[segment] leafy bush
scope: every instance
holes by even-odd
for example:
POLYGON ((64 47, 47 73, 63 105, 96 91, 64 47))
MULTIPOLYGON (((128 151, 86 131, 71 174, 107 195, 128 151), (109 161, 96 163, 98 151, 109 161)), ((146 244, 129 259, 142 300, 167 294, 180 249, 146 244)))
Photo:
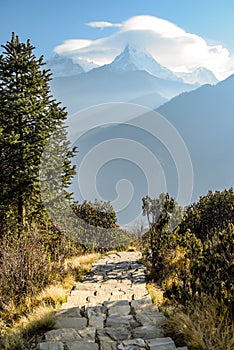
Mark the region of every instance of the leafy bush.
POLYGON ((187 209, 186 214, 183 221, 180 226, 180 233, 183 234, 189 229, 193 233, 202 240, 206 240, 209 234, 212 230, 216 230, 221 231, 224 229, 226 229, 229 223, 234 223, 234 193, 232 187, 231 189, 222 191, 223 192, 217 191, 215 192, 209 191, 206 196, 202 196, 198 202, 193 204, 187 209))
POLYGON ((75 212, 78 217, 83 220, 87 223, 92 226, 106 228, 115 228, 117 225, 117 219, 116 214, 110 202, 107 202, 95 200, 93 203, 90 201, 85 201, 81 204, 77 203, 74 203, 72 207, 74 212, 75 212))

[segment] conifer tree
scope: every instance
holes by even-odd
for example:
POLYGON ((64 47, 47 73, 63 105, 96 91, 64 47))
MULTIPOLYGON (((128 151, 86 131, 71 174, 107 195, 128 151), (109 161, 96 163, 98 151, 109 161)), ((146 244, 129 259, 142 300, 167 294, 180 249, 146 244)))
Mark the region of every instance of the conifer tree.
MULTIPOLYGON (((20 234, 23 228, 41 215, 43 210, 43 205, 40 197, 39 174, 41 155, 48 139, 55 131, 62 130, 63 142, 68 143, 65 139, 66 131, 64 123, 68 113, 51 97, 49 83, 51 76, 50 71, 44 68, 43 55, 38 60, 33 52, 35 48, 31 44, 29 40, 25 43, 20 42, 18 37, 13 34, 11 40, 2 46, 4 50, 0 57, 0 172, 0 218, 2 225, 1 231, 9 225, 20 234)), ((64 160, 63 177, 64 187, 68 183, 74 173, 74 169, 71 164, 72 151, 68 151, 67 156, 64 160)))

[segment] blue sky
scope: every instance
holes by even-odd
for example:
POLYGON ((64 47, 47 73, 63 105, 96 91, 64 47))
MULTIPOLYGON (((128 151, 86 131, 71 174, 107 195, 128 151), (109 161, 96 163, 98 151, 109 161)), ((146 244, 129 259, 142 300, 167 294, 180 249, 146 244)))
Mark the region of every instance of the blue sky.
MULTIPOLYGON (((77 37, 90 38, 95 38, 104 34, 97 30, 88 27, 84 24, 91 21, 104 21, 119 22, 133 16, 145 14, 152 15, 166 19, 173 22, 188 31, 193 32, 206 38, 222 42, 232 51, 234 51, 234 2, 231 0, 198 0, 194 1, 182 0, 81 0, 43 0, 39 1, 25 0, 0 0, 0 20, 1 24, 0 39, 2 44, 9 38, 13 30, 24 39, 30 37, 32 41, 40 51, 49 54, 55 46, 59 44, 64 40, 77 37)), ((112 32, 106 30, 105 35, 112 32)))
POLYGON ((217 0, 199 0, 195 1, 181 0, 87 0, 43 0, 39 1, 25 0, 0 0, 0 20, 1 24, 0 39, 0 43, 3 44, 10 39, 12 30, 19 35, 21 40, 31 39, 31 41, 36 47, 36 54, 44 54, 46 58, 52 56, 54 48, 62 44, 65 40, 74 39, 96 39, 110 36, 116 32, 117 28, 107 28, 103 29, 87 26, 86 23, 100 21, 107 21, 113 23, 121 23, 132 17, 142 15, 149 15, 159 17, 175 24, 189 33, 193 33, 205 39, 208 43, 215 44, 221 43, 232 54, 234 54, 234 41, 233 37, 234 27, 234 4, 233 0, 223 0, 222 2, 217 0))

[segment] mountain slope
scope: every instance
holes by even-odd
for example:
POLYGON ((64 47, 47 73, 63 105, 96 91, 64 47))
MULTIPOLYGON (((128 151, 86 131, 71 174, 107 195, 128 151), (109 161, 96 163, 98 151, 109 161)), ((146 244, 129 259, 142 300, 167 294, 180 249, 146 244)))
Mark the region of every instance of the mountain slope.
POLYGON ((195 172, 195 185, 194 189, 195 197, 204 194, 210 189, 220 189, 234 185, 234 164, 233 160, 234 144, 233 132, 234 128, 234 101, 233 97, 234 85, 234 75, 214 86, 206 85, 192 92, 186 93, 174 98, 163 106, 159 107, 157 111, 167 118, 177 129, 185 141, 190 152, 195 172))
POLYGON ((144 71, 126 71, 122 70, 115 72, 107 71, 104 66, 99 68, 94 69, 87 73, 83 73, 76 76, 70 77, 55 78, 51 83, 51 87, 54 97, 59 100, 68 107, 69 113, 74 113, 83 108, 102 103, 113 102, 128 102, 135 101, 151 108, 156 108, 171 98, 186 90, 192 90, 194 86, 174 81, 167 81, 153 76, 144 71), (144 100, 143 96, 147 96, 148 97, 144 100))

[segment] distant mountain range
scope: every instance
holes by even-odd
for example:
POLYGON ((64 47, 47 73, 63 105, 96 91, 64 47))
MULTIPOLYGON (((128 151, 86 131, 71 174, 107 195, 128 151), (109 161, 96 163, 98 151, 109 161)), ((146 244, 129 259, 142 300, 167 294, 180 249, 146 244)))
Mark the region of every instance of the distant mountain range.
MULTIPOLYGON (((194 169, 194 184, 193 201, 197 200, 199 196, 205 194, 209 189, 216 190, 230 187, 234 185, 234 164, 233 160, 234 144, 233 132, 234 128, 234 100, 233 96, 234 86, 234 75, 219 83, 213 73, 201 66, 191 73, 174 73, 163 67, 146 52, 137 48, 128 46, 111 63, 85 72, 80 65, 79 70, 76 63, 57 57, 52 67, 57 76, 51 82, 51 86, 54 97, 68 107, 68 111, 70 115, 84 108, 99 104, 111 102, 131 102, 149 107, 156 110, 173 124, 183 138, 190 153, 194 169), (208 81, 211 85, 206 84, 198 87, 208 81)), ((77 144, 79 151, 77 164, 81 164, 82 160, 90 149, 103 140, 125 137, 144 144, 157 158, 162 166, 166 169, 168 189, 172 195, 176 195, 175 191, 177 178, 176 168, 166 148, 147 133, 138 134, 135 127, 131 129, 125 125, 94 129, 78 140, 77 144)), ((127 174, 136 189, 132 203, 127 210, 119 214, 120 224, 126 224, 128 219, 134 219, 136 212, 140 213, 141 199, 147 192, 147 186, 140 170, 135 167, 131 168, 124 160, 118 159, 110 168, 106 173, 101 171, 98 180, 98 187, 104 192, 107 199, 115 198, 116 193, 113 189, 113 183, 127 174)), ((80 128, 77 121, 77 130, 80 128)))
POLYGON ((70 114, 77 112, 78 110, 102 103, 115 102, 132 102, 137 104, 141 104, 150 108, 155 109, 173 97, 183 92, 192 90, 198 87, 198 85, 184 83, 182 79, 166 68, 161 66, 154 58, 145 51, 128 45, 120 55, 116 57, 112 63, 84 72, 83 68, 69 59, 65 58, 56 57, 49 62, 48 66, 54 73, 54 78, 51 84, 52 91, 56 99, 60 100, 67 107, 70 114))

